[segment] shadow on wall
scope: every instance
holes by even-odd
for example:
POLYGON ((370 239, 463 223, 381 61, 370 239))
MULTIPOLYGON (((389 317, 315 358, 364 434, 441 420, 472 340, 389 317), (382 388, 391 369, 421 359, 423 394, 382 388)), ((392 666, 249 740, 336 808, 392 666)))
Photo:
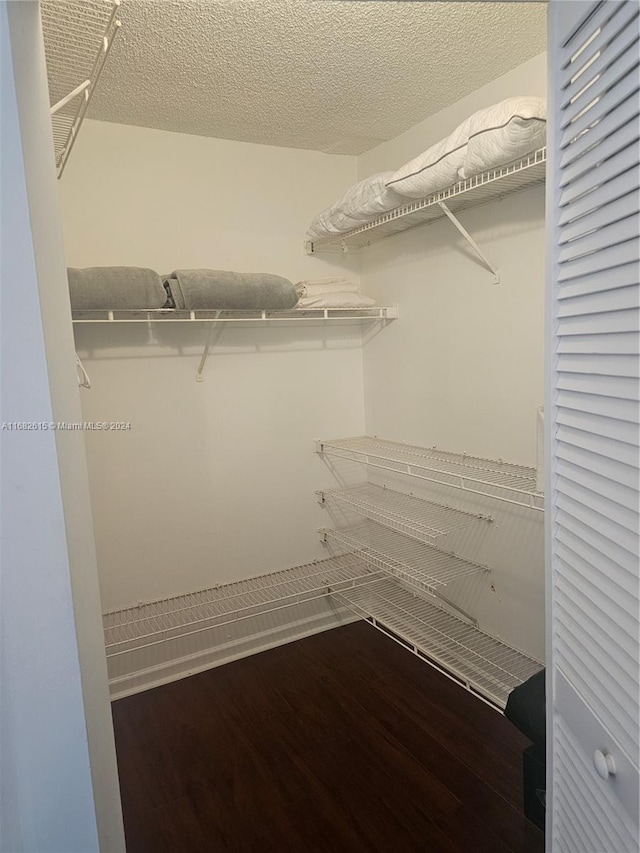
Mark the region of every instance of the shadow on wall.
MULTIPOLYGON (((363 252, 364 274, 369 270, 382 271, 386 269, 393 269, 394 276, 399 279, 403 267, 412 267, 417 262, 428 269, 429 261, 441 257, 445 258, 453 253, 458 254, 479 270, 484 270, 483 264, 451 222, 441 218, 430 224, 399 233, 391 238, 375 243, 363 252)), ((486 243, 503 242, 508 246, 509 240, 521 234, 526 234, 544 222, 545 196, 544 186, 530 188, 461 212, 455 215, 483 249, 486 243)))
MULTIPOLYGON (((154 358, 184 356, 200 356, 210 334, 211 325, 206 323, 179 323, 172 321, 152 321, 154 322, 76 324, 74 328, 76 348, 83 359, 93 360, 127 358, 154 358)), ((237 323, 232 328, 225 324, 218 325, 211 352, 214 357, 255 353, 298 352, 349 349, 356 349, 362 346, 364 334, 369 341, 383 330, 386 321, 375 321, 364 326, 337 321, 333 324, 306 322, 303 328, 293 320, 291 324, 279 322, 276 326, 237 323)))

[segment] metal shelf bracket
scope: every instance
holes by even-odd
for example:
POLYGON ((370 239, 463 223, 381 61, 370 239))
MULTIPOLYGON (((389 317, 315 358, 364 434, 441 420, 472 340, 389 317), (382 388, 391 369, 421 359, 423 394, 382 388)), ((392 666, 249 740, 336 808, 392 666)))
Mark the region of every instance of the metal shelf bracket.
POLYGON ((53 116, 61 109, 78 95, 83 92, 85 92, 85 98, 89 97, 85 91, 91 84, 91 80, 86 80, 50 108, 50 114, 53 116))
MULTIPOLYGON (((219 339, 223 326, 214 322, 212 322, 210 329, 196 374, 196 382, 203 382, 204 378, 203 374, 207 359, 211 348, 214 344, 219 339)), ((220 317, 221 312, 217 310, 214 321, 220 317)), ((192 310, 191 314, 193 319, 195 319, 195 314, 192 310)))
POLYGON ((494 284, 500 284, 500 279, 499 272, 488 259, 466 229, 462 225, 446 204, 441 201, 436 202, 440 208, 466 240, 481 260, 486 268, 492 273, 494 280, 494 284))
POLYGON ((91 383, 90 378, 78 354, 76 352, 75 356, 75 360, 77 372, 78 382, 79 387, 90 389, 91 387, 91 383))

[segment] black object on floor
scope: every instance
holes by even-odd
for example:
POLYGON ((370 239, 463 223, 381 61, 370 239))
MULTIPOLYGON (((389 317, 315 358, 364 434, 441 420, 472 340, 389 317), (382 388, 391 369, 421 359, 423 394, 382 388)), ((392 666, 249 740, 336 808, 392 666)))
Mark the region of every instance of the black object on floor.
POLYGON ((533 745, 523 751, 523 774, 524 810, 525 816, 544 832, 545 826, 545 816, 546 810, 545 806, 546 786, 546 762, 544 749, 533 745))
POLYGON ((523 751, 523 796, 525 816, 541 829, 545 829, 546 758, 545 754, 546 734, 546 718, 545 671, 544 668, 510 693, 504 715, 525 735, 532 741, 533 745, 523 751))
POLYGON ((524 734, 537 746, 543 747, 546 741, 546 708, 545 685, 545 670, 542 669, 510 693, 505 710, 505 716, 524 734))

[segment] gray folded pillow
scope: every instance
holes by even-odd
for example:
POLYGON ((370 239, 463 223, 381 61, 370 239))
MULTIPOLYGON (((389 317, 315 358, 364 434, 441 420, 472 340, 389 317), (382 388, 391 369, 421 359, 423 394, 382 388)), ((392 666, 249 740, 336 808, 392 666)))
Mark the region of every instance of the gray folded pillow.
POLYGON ((281 276, 265 273, 242 273, 230 271, 203 269, 175 270, 165 281, 175 302, 176 309, 189 310, 285 310, 295 307, 298 299, 294 284, 281 276))
POLYGON ((72 310, 78 311, 87 310, 124 310, 155 309, 163 307, 167 297, 162 281, 158 273, 150 268, 124 267, 67 268, 67 272, 70 297, 72 310))

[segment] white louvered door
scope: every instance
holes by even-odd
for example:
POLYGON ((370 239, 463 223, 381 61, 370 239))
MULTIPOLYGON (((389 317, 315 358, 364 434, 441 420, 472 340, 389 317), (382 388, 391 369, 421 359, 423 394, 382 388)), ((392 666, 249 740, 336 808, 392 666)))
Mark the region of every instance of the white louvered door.
POLYGON ((625 853, 639 850, 639 422, 639 68, 639 0, 592 2, 551 1, 549 8, 549 110, 548 231, 546 445, 548 464, 546 487, 549 661, 547 686, 550 720, 547 849, 556 853, 625 853))

